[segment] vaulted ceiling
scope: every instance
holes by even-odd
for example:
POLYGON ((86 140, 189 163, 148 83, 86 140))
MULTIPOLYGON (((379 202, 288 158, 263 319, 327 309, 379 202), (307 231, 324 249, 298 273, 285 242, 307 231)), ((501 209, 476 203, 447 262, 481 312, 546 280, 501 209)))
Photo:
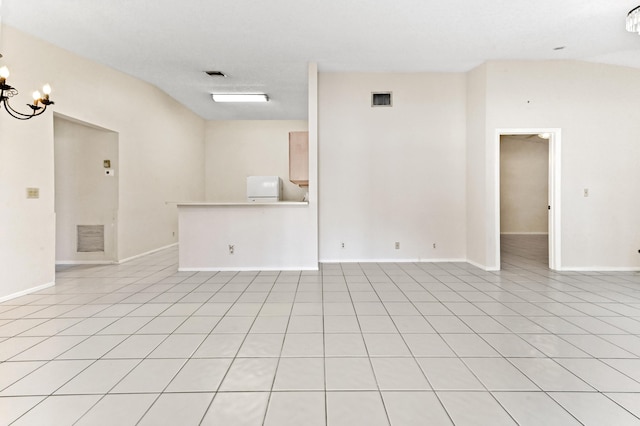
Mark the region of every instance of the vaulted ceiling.
POLYGON ((194 0, 1 0, 2 24, 7 24, 75 53, 149 82, 158 87, 205 119, 305 119, 307 114, 307 63, 317 62, 320 71, 410 72, 464 72, 488 60, 538 60, 571 59, 607 63, 640 68, 640 36, 625 31, 625 16, 640 0, 495 0, 487 1, 465 0, 194 0), (272 100, 266 104, 218 104, 211 101, 210 93, 215 92, 266 92, 272 100), (205 70, 222 70, 228 77, 209 77, 205 70))

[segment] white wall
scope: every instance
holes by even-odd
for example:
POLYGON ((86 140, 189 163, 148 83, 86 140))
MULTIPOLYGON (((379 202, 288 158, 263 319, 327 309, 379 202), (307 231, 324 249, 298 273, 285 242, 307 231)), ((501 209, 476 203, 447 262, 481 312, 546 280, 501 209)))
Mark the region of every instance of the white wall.
MULTIPOLYGON (((26 123, 18 122, 0 109, 0 157, 2 163, 0 173, 0 301, 28 290, 52 284, 54 280, 55 232, 55 218, 53 208, 53 130, 52 121, 43 116, 26 123), (26 187, 35 187, 40 189, 40 199, 26 199, 26 187)), ((8 82, 17 87, 37 87, 33 80, 22 76, 8 82)), ((14 66, 11 74, 19 75, 14 66)), ((3 47, 2 52, 7 56, 7 49, 3 47)), ((8 32, 5 26, 4 33, 8 32)))
POLYGON ((466 258, 465 235, 465 123, 466 87, 464 74, 413 73, 409 74, 362 73, 321 73, 319 77, 319 141, 320 261, 462 259, 466 258), (372 91, 393 91, 393 107, 371 108, 372 91), (400 242, 400 250, 395 249, 394 242, 400 242))
MULTIPOLYGON (((640 132, 640 70, 615 66, 569 61, 529 62, 506 61, 487 63, 487 135, 485 143, 492 144, 496 128, 562 128, 562 232, 562 269, 640 269, 640 227, 637 222, 640 209, 640 147, 637 136, 640 132), (590 197, 583 197, 583 188, 589 188, 590 197)), ((486 217, 488 224, 495 213, 494 174, 489 174, 486 187, 490 207, 486 217)), ((487 243, 487 266, 495 263, 493 248, 487 243)), ((494 171, 497 165, 493 157, 487 159, 487 168, 494 171)), ((497 235, 496 229, 489 225, 489 236, 497 235)))
POLYGON ((119 170, 118 159, 118 133, 90 127, 58 117, 54 117, 55 212, 56 216, 56 263, 68 263, 98 261, 116 261, 118 191, 119 170), (77 252, 77 225, 104 225, 104 252, 77 252), (115 171, 114 175, 107 176, 102 162, 107 159, 111 162, 111 169, 115 171))
POLYGON ((485 267, 486 263, 487 242, 488 238, 487 231, 489 217, 487 215, 486 187, 487 175, 486 121, 487 75, 486 65, 483 65, 467 73, 466 113, 466 239, 467 261, 477 266, 485 267))
POLYGON ((548 208, 549 202, 548 195, 549 141, 534 135, 503 135, 500 139, 500 209, 501 233, 524 234, 548 233, 548 208))
POLYGON ((287 201, 301 201, 308 189, 299 187, 289 181, 289 150, 288 135, 290 131, 308 131, 308 122, 303 120, 225 120, 206 122, 205 153, 206 174, 205 183, 205 197, 207 201, 224 202, 246 202, 246 176, 280 176, 283 182, 283 199, 287 201))
MULTIPOLYGON (((13 103, 17 107, 30 100, 29 92, 47 82, 53 86, 54 110, 59 114, 117 132, 120 140, 120 171, 118 256, 121 260, 176 242, 177 214, 175 205, 165 205, 166 200, 186 201, 204 198, 204 121, 153 86, 106 67, 84 59, 4 25, 0 49, 4 56, 0 61, 11 69, 10 84, 22 91, 13 103)), ((0 158, 4 159, 0 172, 0 265, 0 298, 53 282, 54 278, 55 225, 54 206, 53 111, 47 111, 44 115, 22 123, 0 112, 0 158), (41 199, 26 200, 25 187, 40 187, 41 199)))

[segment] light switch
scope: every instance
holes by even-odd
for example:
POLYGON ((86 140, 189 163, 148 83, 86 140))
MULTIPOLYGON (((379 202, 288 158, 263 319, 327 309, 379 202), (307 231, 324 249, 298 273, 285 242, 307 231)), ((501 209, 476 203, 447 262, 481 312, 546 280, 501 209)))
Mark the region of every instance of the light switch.
POLYGON ((26 190, 28 200, 29 199, 38 199, 39 197, 39 188, 27 188, 26 190))
POLYGON ((589 197, 589 190, 588 188, 584 188, 584 193, 583 191, 584 197, 589 197))

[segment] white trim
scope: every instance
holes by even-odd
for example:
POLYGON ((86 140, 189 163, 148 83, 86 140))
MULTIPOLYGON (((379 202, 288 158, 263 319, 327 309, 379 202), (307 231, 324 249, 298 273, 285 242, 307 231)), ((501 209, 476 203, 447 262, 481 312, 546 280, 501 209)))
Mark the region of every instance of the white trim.
POLYGON ((470 260, 466 260, 466 263, 470 264, 470 265, 489 272, 495 271, 499 271, 500 269, 501 268, 491 267, 487 267, 486 265, 482 265, 476 262, 470 260))
POLYGON ((189 268, 178 268, 178 272, 251 272, 274 271, 317 271, 320 269, 318 267, 314 268, 304 267, 295 268, 297 267, 286 267, 282 268, 274 267, 227 267, 213 268, 209 267, 197 268, 187 267, 189 268))
POLYGON ((88 260, 59 260, 55 262, 55 265, 110 265, 118 263, 111 260, 94 260, 96 261, 88 260))
MULTIPOLYGON (((500 135, 507 135, 550 133, 549 144, 549 199, 548 203, 552 207, 548 225, 549 245, 549 268, 558 271, 563 270, 561 264, 561 128, 496 128, 493 142, 494 168, 493 172, 494 176, 493 197, 495 201, 494 210, 494 228, 495 248, 496 270, 500 270, 500 151, 500 135)), ((491 268, 486 270, 495 270, 491 268)))
POLYGON ((175 204, 179 207, 209 207, 213 206, 218 207, 273 207, 302 206, 304 207, 309 205, 309 202, 288 201, 268 202, 197 202, 180 202, 166 201, 165 204, 175 204))
POLYGON ((636 272, 640 271, 640 267, 619 267, 597 266, 590 266, 588 267, 565 267, 560 271, 565 272, 636 272))
POLYGON ((550 234, 549 243, 549 267, 553 270, 562 270, 561 255, 561 192, 562 188, 561 183, 561 129, 556 129, 551 134, 549 141, 550 162, 549 165, 549 199, 551 207, 550 224, 549 230, 550 234))
POLYGON ((467 259, 461 258, 439 258, 425 259, 421 258, 397 259, 390 259, 328 259, 320 260, 320 263, 434 263, 457 262, 461 262, 468 263, 467 259))
POLYGON ((0 303, 16 298, 36 292, 47 288, 55 286, 55 282, 50 282, 52 283, 49 283, 34 287, 18 292, 5 296, 0 297, 0 303))
POLYGON ((170 248, 178 245, 178 243, 177 242, 155 249, 136 255, 123 259, 120 260, 114 263, 120 264, 128 262, 145 256, 151 254, 170 248))
POLYGON ((548 232, 502 232, 499 234, 504 235, 548 235, 548 232))
MULTIPOLYGON (((494 245, 495 251, 494 255, 495 263, 491 268, 491 270, 501 270, 501 246, 500 241, 501 219, 501 177, 500 173, 501 163, 501 144, 500 137, 503 133, 500 129, 496 129, 493 145, 493 154, 494 168, 493 172, 494 188, 493 187, 494 195, 494 234, 493 238, 495 238, 494 245)), ((487 252, 485 257, 485 261, 489 256, 489 248, 491 241, 491 234, 487 231, 487 252)), ((474 264, 474 266, 488 270, 489 267, 474 264)), ((490 218, 487 218, 487 224, 490 218)), ((486 152, 490 152, 489 148, 486 152)))

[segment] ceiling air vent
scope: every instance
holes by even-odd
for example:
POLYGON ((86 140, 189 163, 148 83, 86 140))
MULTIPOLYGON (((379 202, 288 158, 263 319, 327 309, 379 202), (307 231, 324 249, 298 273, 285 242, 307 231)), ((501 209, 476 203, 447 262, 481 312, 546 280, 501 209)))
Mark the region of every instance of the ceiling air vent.
POLYGON ((225 76, 227 75, 220 71, 206 71, 204 72, 210 76, 217 77, 227 77, 225 76))
POLYGON ((390 107, 392 106, 392 92, 372 92, 371 103, 371 107, 377 107, 381 106, 390 107))

